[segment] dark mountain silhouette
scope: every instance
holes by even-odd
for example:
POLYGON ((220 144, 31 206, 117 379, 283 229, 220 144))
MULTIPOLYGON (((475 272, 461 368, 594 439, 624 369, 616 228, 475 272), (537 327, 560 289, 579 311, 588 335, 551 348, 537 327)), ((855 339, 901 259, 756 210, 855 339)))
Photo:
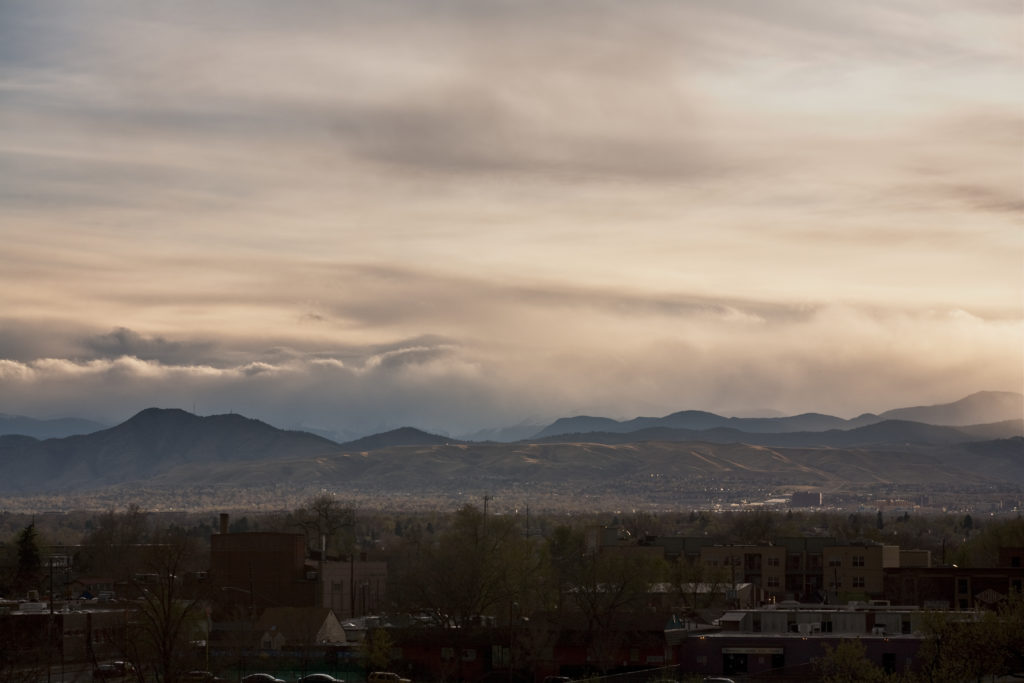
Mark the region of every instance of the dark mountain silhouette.
POLYGON ((655 428, 665 428, 687 430, 705 430, 727 428, 749 433, 823 432, 829 430, 849 430, 889 420, 911 421, 941 426, 963 426, 997 422, 1024 418, 1024 395, 1010 392, 978 392, 953 403, 891 410, 879 415, 866 413, 850 420, 817 413, 809 413, 785 417, 753 418, 724 417, 710 412, 690 410, 677 412, 660 418, 640 417, 625 421, 619 421, 603 417, 581 416, 559 419, 541 430, 531 438, 542 439, 559 435, 573 435, 593 432, 626 433, 655 428))
POLYGON ((607 418, 583 416, 559 419, 536 434, 533 438, 542 439, 563 434, 579 434, 591 432, 630 433, 642 430, 661 428, 698 431, 722 428, 751 433, 773 433, 803 431, 821 431, 854 427, 877 420, 877 416, 863 416, 852 421, 832 416, 814 413, 775 418, 747 418, 725 417, 710 412, 689 410, 671 414, 662 418, 640 417, 621 422, 607 418))
POLYGON ((59 438, 75 435, 92 433, 109 427, 109 425, 81 418, 60 418, 43 420, 22 416, 0 414, 0 435, 9 435, 14 434, 28 436, 38 439, 59 438))
POLYGON ((635 431, 635 429, 623 428, 621 422, 609 418, 586 416, 577 416, 566 418, 560 418, 534 435, 532 439, 540 439, 561 434, 580 434, 590 432, 605 432, 609 433, 635 431))
POLYGON ((443 436, 431 434, 415 428, 404 427, 386 432, 369 436, 342 444, 337 448, 349 451, 366 451, 399 446, 422 445, 434 445, 450 443, 461 443, 460 441, 443 436))
POLYGON ((42 441, 26 437, 0 436, 0 465, 5 474, 0 486, 4 490, 30 490, 41 487, 49 490, 82 488, 91 485, 142 480, 180 465, 197 462, 249 461, 293 457, 310 457, 337 451, 338 444, 307 433, 279 430, 260 421, 233 414, 202 417, 180 410, 150 408, 142 411, 120 425, 89 434, 42 441))

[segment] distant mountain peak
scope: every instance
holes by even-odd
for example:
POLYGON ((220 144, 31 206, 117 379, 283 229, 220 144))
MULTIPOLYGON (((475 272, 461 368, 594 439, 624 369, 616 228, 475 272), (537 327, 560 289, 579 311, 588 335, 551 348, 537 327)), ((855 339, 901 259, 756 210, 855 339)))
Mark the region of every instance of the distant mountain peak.
POLYGON ((131 422, 135 420, 169 419, 188 417, 199 417, 182 409, 172 408, 149 407, 139 411, 125 422, 131 422))
POLYGON ((417 446, 438 445, 461 442, 446 436, 429 433, 414 427, 401 427, 390 431, 372 435, 342 444, 340 448, 351 451, 366 451, 399 446, 417 446))
POLYGON ((1024 418, 1024 394, 1004 391, 979 391, 951 403, 901 408, 887 411, 878 416, 882 419, 900 419, 949 426, 963 426, 1024 418))

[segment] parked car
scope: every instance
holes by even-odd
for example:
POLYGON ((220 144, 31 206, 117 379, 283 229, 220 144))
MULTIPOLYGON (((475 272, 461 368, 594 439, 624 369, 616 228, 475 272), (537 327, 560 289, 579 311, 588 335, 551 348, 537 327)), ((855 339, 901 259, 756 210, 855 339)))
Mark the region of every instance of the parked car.
POLYGON ((411 680, 400 676, 399 674, 391 672, 372 672, 368 678, 368 683, 411 683, 411 680))
POLYGON ((192 670, 182 675, 179 679, 183 683, 223 683, 225 679, 214 675, 211 671, 192 670))
POLYGON ((93 680, 102 680, 106 681, 113 680, 121 680, 126 678, 134 672, 134 668, 131 663, 121 660, 116 661, 100 663, 93 669, 93 680))
POLYGON ((312 673, 298 679, 297 683, 345 683, 344 679, 339 679, 324 673, 312 673))
POLYGON ((241 679, 241 683, 286 683, 281 679, 277 678, 270 674, 264 673, 254 673, 246 676, 241 679))

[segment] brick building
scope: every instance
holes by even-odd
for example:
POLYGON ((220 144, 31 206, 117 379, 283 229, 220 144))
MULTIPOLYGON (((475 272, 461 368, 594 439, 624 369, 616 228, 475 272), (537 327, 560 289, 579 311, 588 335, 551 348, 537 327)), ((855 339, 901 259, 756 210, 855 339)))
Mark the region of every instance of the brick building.
POLYGON ((211 549, 208 579, 213 590, 219 593, 220 603, 250 608, 257 613, 268 607, 328 607, 340 620, 378 612, 384 603, 387 583, 387 563, 380 561, 369 561, 363 556, 343 559, 308 557, 305 535, 298 533, 278 533, 260 532, 226 533, 226 524, 222 523, 222 533, 211 535, 211 549))

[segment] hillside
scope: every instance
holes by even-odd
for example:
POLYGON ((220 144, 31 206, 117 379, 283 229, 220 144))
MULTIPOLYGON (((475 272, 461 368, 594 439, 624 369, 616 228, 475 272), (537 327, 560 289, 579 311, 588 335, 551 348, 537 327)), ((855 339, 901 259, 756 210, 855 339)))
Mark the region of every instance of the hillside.
POLYGON ((899 420, 888 420, 861 427, 844 430, 789 432, 747 432, 727 427, 697 430, 655 427, 628 432, 592 432, 557 435, 535 440, 543 443, 576 442, 619 444, 657 441, 668 442, 681 442, 696 441, 721 444, 743 443, 752 445, 786 447, 840 448, 914 444, 918 446, 946 446, 990 439, 1006 439, 1024 435, 1024 420, 1014 420, 997 423, 953 428, 899 420))
POLYGON ((677 499, 698 492, 716 492, 723 488, 746 490, 804 486, 838 491, 885 485, 945 488, 990 487, 996 482, 1024 484, 1024 463, 1018 455, 998 446, 975 446, 973 453, 965 449, 857 449, 771 448, 742 444, 650 442, 639 444, 556 443, 552 444, 461 444, 397 447, 359 453, 345 452, 314 458, 246 463, 193 463, 150 479, 149 486, 186 487, 218 481, 244 486, 288 485, 297 487, 324 486, 339 490, 393 496, 408 494, 447 496, 463 491, 516 491, 528 497, 559 494, 577 497, 613 494, 648 501, 677 499))

